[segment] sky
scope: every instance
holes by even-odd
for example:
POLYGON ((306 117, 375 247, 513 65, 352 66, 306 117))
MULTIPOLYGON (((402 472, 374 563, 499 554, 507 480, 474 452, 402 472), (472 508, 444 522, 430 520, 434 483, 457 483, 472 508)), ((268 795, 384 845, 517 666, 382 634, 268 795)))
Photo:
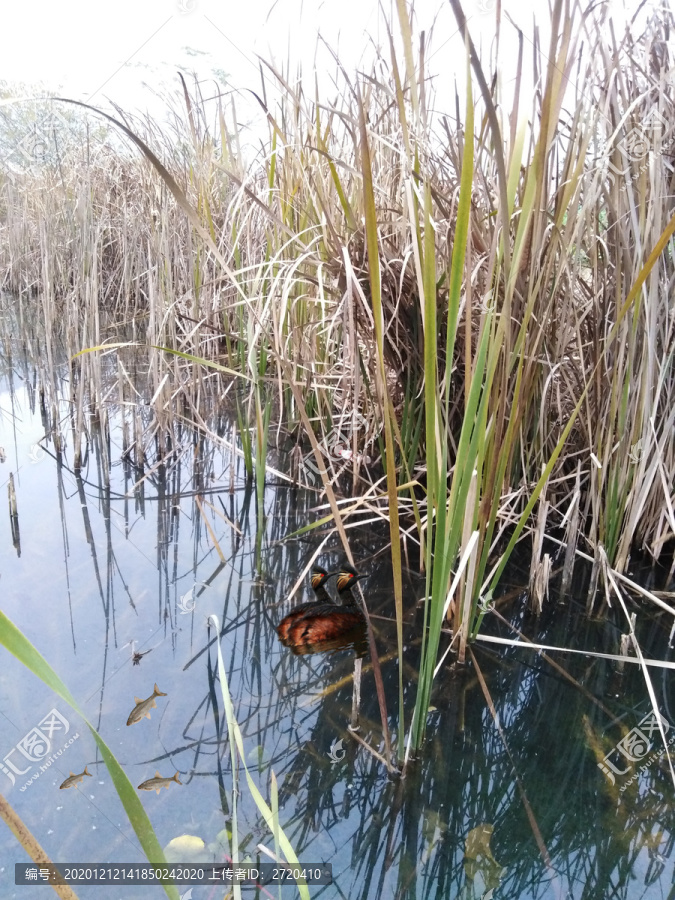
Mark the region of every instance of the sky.
MULTIPOLYGON (((317 41, 318 34, 335 50, 346 70, 352 74, 374 43, 385 46, 386 34, 378 0, 228 0, 119 0, 114 4, 95 4, 88 0, 25 0, 3 6, 0 40, 0 81, 43 85, 46 92, 84 101, 108 110, 111 101, 130 111, 147 110, 159 117, 164 104, 157 97, 179 89, 178 70, 197 73, 205 97, 215 93, 224 82, 236 94, 239 117, 260 113, 248 89, 260 91, 259 56, 286 65, 290 59, 292 76, 300 63, 311 92, 314 88, 313 68, 326 89, 336 66, 325 46, 317 41)), ((415 0, 415 31, 434 29, 429 63, 439 98, 451 108, 455 78, 463 70, 465 59, 454 16, 447 0, 415 0)), ((503 11, 525 31, 525 56, 530 48, 534 14, 545 38, 549 4, 541 0, 502 0, 503 11)), ((474 42, 488 48, 494 37, 497 0, 462 0, 474 42)), ((500 57, 505 67, 515 59, 515 29, 504 19, 500 57)), ((615 11, 638 6, 630 0, 605 0, 615 11)), ((392 0, 381 0, 395 31, 397 29, 392 0)))
MULTIPOLYGON (((376 0, 322 0, 308 3, 301 0, 242 0, 224 3, 210 0, 119 0, 114 4, 95 4, 88 0, 25 0, 3 6, 0 40, 0 79, 25 83, 43 82, 50 88, 63 90, 72 98, 99 101, 106 97, 125 102, 138 101, 143 80, 157 84, 158 72, 165 83, 175 77, 176 66, 193 67, 205 75, 211 68, 223 71, 239 88, 259 83, 257 54, 282 60, 302 60, 306 71, 313 65, 317 33, 337 49, 341 60, 351 71, 371 39, 382 41, 385 36, 376 0)), ((434 21, 437 47, 458 31, 448 0, 415 0, 417 26, 428 31, 434 21)), ((488 41, 494 30, 496 0, 464 0, 463 5, 472 33, 488 41)), ((548 18, 547 3, 540 0, 503 0, 503 10, 529 34, 534 13, 541 24, 548 18)), ((384 9, 391 10, 391 0, 384 0, 384 9)), ((617 1, 609 4, 618 8, 625 4, 617 1)))

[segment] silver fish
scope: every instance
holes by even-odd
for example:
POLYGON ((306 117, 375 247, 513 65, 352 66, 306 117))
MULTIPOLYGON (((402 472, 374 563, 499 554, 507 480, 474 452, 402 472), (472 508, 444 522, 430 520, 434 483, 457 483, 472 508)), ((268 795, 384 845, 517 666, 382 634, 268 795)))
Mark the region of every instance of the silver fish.
POLYGON ((178 784, 182 784, 178 778, 179 773, 176 771, 175 775, 171 777, 162 777, 156 769, 155 777, 145 781, 138 786, 138 790, 155 790, 159 794, 161 787, 169 788, 169 783, 174 781, 178 784))
POLYGON ((155 697, 160 696, 167 696, 167 694, 160 691, 155 682, 153 694, 148 698, 144 700, 134 697, 135 703, 135 707, 131 712, 127 721, 127 727, 139 721, 144 717, 151 718, 150 713, 150 709, 156 707, 155 697))
POLYGON ((88 771, 87 766, 85 766, 83 773, 77 774, 70 772, 70 776, 60 785, 60 789, 67 789, 73 786, 82 781, 84 776, 94 777, 88 771))

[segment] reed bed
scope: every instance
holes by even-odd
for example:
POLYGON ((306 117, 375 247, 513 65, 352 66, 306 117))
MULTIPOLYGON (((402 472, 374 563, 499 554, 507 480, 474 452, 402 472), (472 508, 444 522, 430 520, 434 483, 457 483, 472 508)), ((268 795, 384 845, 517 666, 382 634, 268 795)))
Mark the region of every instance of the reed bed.
MULTIPOLYGON (((535 39, 531 55, 520 38, 513 95, 507 96, 499 74, 499 36, 510 24, 498 18, 493 54, 479 59, 459 0, 450 0, 466 49, 466 84, 451 116, 436 110, 429 63, 432 37, 413 34, 411 10, 399 0, 387 47, 374 54, 371 70, 351 75, 335 60, 335 92, 328 97, 286 67, 262 66, 259 100, 270 133, 253 160, 243 152, 236 110, 228 97, 208 97, 184 83, 167 125, 119 114, 94 141, 68 140, 67 129, 51 134, 50 151, 37 167, 0 174, 0 281, 24 315, 41 315, 49 333, 60 325, 69 362, 75 436, 88 403, 105 427, 104 352, 75 354, 117 339, 103 320, 135 328, 132 346, 116 349, 117 400, 128 404, 138 462, 150 434, 169 452, 169 436, 176 415, 209 430, 214 404, 225 402, 234 417, 248 472, 256 475, 260 520, 268 449, 290 449, 289 477, 323 488, 343 541, 347 544, 339 495, 368 496, 368 510, 389 521, 399 642, 402 657, 401 555, 414 545, 428 578, 418 700, 407 743, 410 753, 423 741, 443 624, 451 619, 460 661, 481 624, 510 553, 523 534, 533 534, 531 594, 535 610, 542 607, 551 566, 545 534, 563 532, 568 579, 577 546, 597 560, 591 595, 608 566, 623 573, 637 550, 659 561, 673 547, 675 450, 673 138, 675 115, 667 38, 673 15, 661 8, 641 31, 618 34, 601 7, 584 11, 578 3, 553 2, 549 47, 535 39), (138 406, 130 358, 150 375, 149 406, 138 406), (531 58, 534 91, 526 90, 526 58, 531 58)), ((81 134, 92 115, 62 102, 81 134)), ((399 758, 403 757, 403 682, 399 682, 399 758)))

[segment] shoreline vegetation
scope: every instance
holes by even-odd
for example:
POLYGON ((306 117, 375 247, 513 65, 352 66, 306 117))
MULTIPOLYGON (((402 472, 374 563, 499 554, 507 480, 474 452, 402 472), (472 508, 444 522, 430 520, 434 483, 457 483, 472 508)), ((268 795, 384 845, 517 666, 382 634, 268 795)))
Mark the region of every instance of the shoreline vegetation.
MULTIPOLYGON (((0 169, 0 284, 15 327, 31 332, 40 320, 41 399, 56 452, 63 446, 54 365, 63 351, 68 359, 72 442, 78 466, 93 422, 106 447, 107 403, 125 407, 125 450, 141 469, 152 454, 170 460, 173 428, 189 423, 210 436, 222 408, 231 413, 261 514, 268 449, 290 449, 288 478, 322 489, 348 555, 345 524, 378 513, 390 526, 400 662, 403 657, 402 555, 420 556, 427 577, 421 670, 413 721, 403 721, 403 667, 400 663, 398 761, 422 747, 443 627, 451 625, 460 662, 481 625, 512 549, 523 535, 532 541, 530 608, 541 611, 552 566, 546 536, 562 539, 563 583, 569 584, 576 550, 593 558, 589 611, 599 590, 623 603, 617 577, 626 573, 631 553, 644 552, 673 572, 675 451, 675 239, 675 104, 668 43, 671 13, 655 11, 640 33, 615 33, 602 6, 587 10, 561 0, 552 3, 551 45, 529 49, 519 34, 515 89, 507 106, 498 70, 498 36, 489 59, 478 58, 459 0, 450 0, 460 33, 466 34, 466 89, 447 116, 435 111, 427 36, 413 33, 411 10, 399 0, 397 21, 386 23, 389 37, 367 72, 346 73, 336 59, 336 90, 330 95, 266 63, 258 97, 270 130, 255 160, 245 161, 235 106, 230 96, 205 97, 201 87, 185 84, 165 126, 117 111, 115 118, 54 98, 30 163, 0 169), (136 391, 134 374, 142 370, 150 385, 147 399, 136 391), (527 59, 532 59, 534 93, 524 90, 527 59)), ((35 113, 7 96, 0 107, 3 149, 35 113)), ((497 19, 497 36, 512 24, 497 19)))

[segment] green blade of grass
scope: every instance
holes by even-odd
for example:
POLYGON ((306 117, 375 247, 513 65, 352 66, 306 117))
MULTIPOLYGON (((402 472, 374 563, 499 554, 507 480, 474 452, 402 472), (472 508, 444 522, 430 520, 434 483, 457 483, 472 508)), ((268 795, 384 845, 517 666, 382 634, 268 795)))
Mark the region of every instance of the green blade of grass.
POLYGON ((366 216, 366 236, 368 255, 368 265, 377 352, 377 376, 380 405, 384 415, 384 424, 386 455, 386 471, 393 578, 399 660, 399 703, 398 758, 403 760, 405 741, 403 674, 403 645, 402 622, 403 618, 401 556, 397 487, 396 454, 391 423, 393 417, 390 399, 388 395, 384 359, 384 321, 382 305, 378 233, 370 153, 363 102, 359 91, 358 95, 364 201, 366 216))
MULTIPOLYGON (((234 712, 229 686, 220 643, 220 627, 218 617, 213 614, 208 617, 214 622, 218 639, 217 643, 218 669, 219 678, 228 727, 228 731, 232 753, 235 746, 239 754, 239 758, 243 766, 249 790, 271 833, 278 839, 279 845, 287 861, 292 865, 298 865, 298 859, 290 842, 278 821, 278 807, 276 816, 263 797, 259 789, 253 780, 247 766, 242 734, 234 712)), ((310 900, 310 894, 306 884, 300 878, 297 882, 301 900, 310 900)), ((235 865, 240 861, 234 860, 235 865)))
MULTIPOLYGON (((154 830, 135 789, 110 749, 79 707, 78 703, 53 669, 40 653, 5 614, 0 610, 0 643, 37 677, 66 702, 85 722, 98 746, 121 802, 149 863, 166 866, 166 860, 154 830)), ((164 889, 170 900, 179 900, 178 890, 172 885, 164 885, 164 889)))

